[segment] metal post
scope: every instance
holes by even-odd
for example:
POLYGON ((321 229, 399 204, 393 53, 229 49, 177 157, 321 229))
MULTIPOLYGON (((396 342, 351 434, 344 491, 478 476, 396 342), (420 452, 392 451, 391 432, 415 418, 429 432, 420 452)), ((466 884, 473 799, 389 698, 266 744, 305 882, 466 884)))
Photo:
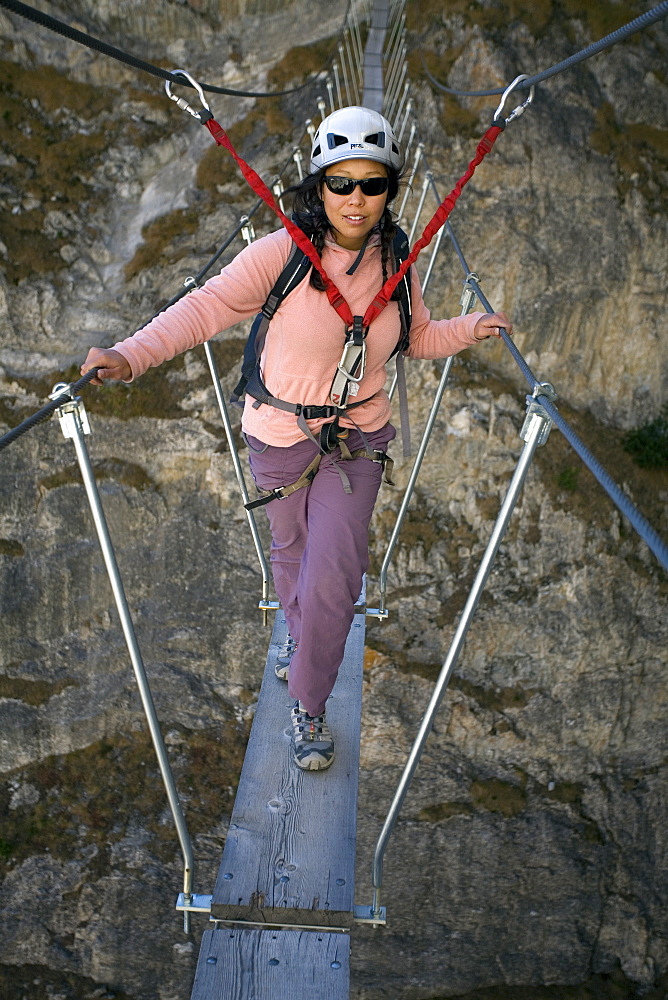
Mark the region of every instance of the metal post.
POLYGON ((298 176, 300 182, 303 180, 304 176, 302 165, 303 155, 299 147, 295 147, 293 158, 296 165, 297 166, 298 176))
MULTIPOLYGON (((185 899, 190 901, 193 890, 194 862, 192 846, 169 761, 162 737, 151 693, 114 552, 84 436, 91 432, 81 398, 70 398, 56 410, 64 437, 73 441, 93 519, 139 691, 180 844, 184 866, 183 882, 185 899)), ((189 914, 184 911, 184 931, 188 934, 190 927, 189 914)), ((64 385, 60 383, 54 387, 54 393, 62 393, 64 385)))
POLYGON ((350 106, 351 100, 351 94, 346 57, 343 44, 339 43, 338 47, 339 57, 340 58, 343 75, 346 94, 346 104, 350 106))
POLYGON ((404 133, 413 105, 412 99, 409 99, 406 104, 403 120, 397 135, 398 142, 401 143, 404 133))
POLYGON ((545 442, 551 426, 551 421, 545 410, 536 403, 531 404, 522 432, 525 443, 507 494, 502 506, 447 656, 444 663, 396 792, 374 853, 372 881, 374 889, 371 915, 380 915, 380 891, 382 887, 383 859, 385 850, 407 792, 420 760, 423 750, 465 640, 474 613, 492 567, 493 562, 503 538, 537 446, 545 442))
POLYGON ((334 97, 333 90, 333 83, 331 77, 327 74, 326 81, 326 85, 330 106, 330 112, 334 113, 335 107, 334 97))
POLYGON ((333 65, 333 71, 337 95, 338 107, 341 108, 343 107, 343 103, 341 87, 339 73, 339 64, 337 60, 334 60, 333 65))
MULTIPOLYGON (((247 489, 243 470, 234 438, 232 426, 229 413, 220 382, 220 378, 210 343, 206 342, 204 346, 215 393, 224 427, 240 492, 244 504, 248 503, 250 499, 247 489)), ((263 613, 263 623, 266 627, 268 609, 280 607, 279 602, 269 602, 269 569, 260 538, 253 510, 245 510, 262 573, 262 600, 259 605, 263 613)))
MULTIPOLYGON (((414 489, 429 442, 453 362, 453 356, 445 360, 444 366, 412 470, 381 568, 379 578, 380 601, 377 611, 370 609, 366 612, 381 619, 388 618, 385 607, 388 571, 393 554, 414 489)), ((475 293, 469 283, 465 282, 461 302, 461 316, 467 315, 475 301, 475 293)), ((396 383, 396 376, 391 389, 394 390, 396 383)))
POLYGON ((394 121, 394 116, 399 114, 401 107, 406 100, 410 89, 410 84, 407 80, 403 87, 403 93, 401 93, 401 84, 406 76, 408 64, 405 62, 396 92, 389 109, 389 119, 394 121))
POLYGON ((282 179, 279 176, 274 182, 272 186, 272 191, 277 201, 282 212, 284 213, 285 211, 282 197, 284 190, 282 179))
POLYGON ((326 108, 325 100, 321 97, 317 97, 316 101, 319 113, 321 118, 321 123, 327 115, 326 108))
MULTIPOLYGON (((416 152, 410 174, 407 182, 398 216, 401 221, 404 217, 406 206, 417 171, 424 147, 424 143, 419 143, 416 152)), ((414 133, 415 125, 413 124, 411 135, 411 141, 414 133)))
POLYGON ((417 125, 415 121, 413 121, 411 127, 409 138, 406 144, 405 154, 406 158, 408 158, 415 137, 417 133, 417 125))
POLYGON ((344 41, 347 60, 350 73, 350 81, 351 89, 348 101, 352 98, 355 102, 359 102, 359 86, 355 69, 355 60, 352 54, 352 46, 349 34, 344 33, 344 41))
POLYGON ((415 234, 423 207, 427 192, 429 188, 431 180, 431 173, 427 170, 423 183, 418 206, 409 235, 409 245, 412 245, 415 234))
MULTIPOLYGON (((438 232, 433 250, 422 285, 422 294, 424 295, 429 283, 437 256, 440 250, 442 240, 445 232, 445 228, 441 227, 438 232)), ((475 296, 475 292, 471 294, 475 296)))

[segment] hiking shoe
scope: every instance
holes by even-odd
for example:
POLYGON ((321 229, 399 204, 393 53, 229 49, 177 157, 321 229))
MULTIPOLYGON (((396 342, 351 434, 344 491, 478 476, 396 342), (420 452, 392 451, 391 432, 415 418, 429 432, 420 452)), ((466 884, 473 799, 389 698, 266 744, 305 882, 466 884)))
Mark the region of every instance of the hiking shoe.
POLYGON ((292 656, 297 648, 297 643, 288 632, 285 642, 280 646, 274 669, 276 675, 279 679, 287 681, 288 677, 289 668, 292 656))
POLYGON ((330 766, 334 758, 334 743, 326 722, 325 714, 313 717, 309 716, 297 700, 291 710, 292 732, 292 747, 294 760, 299 768, 311 770, 325 769, 330 766))

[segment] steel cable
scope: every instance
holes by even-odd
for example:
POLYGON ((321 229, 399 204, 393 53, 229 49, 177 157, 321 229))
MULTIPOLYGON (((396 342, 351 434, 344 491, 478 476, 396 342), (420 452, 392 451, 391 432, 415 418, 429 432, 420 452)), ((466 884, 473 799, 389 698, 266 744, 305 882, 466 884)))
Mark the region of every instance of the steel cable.
MULTIPOLYGON (((0 438, 0 451, 6 447, 36 425, 50 417, 55 411, 69 396, 64 395, 50 402, 0 438)), ((76 382, 70 385, 69 394, 74 395, 95 377, 99 369, 94 367, 76 382)))
MULTIPOLYGON (((26 19, 49 29, 69 39, 135 68, 175 84, 192 87, 191 83, 178 74, 172 73, 129 54, 92 36, 73 28, 61 21, 16 0, 0 0, 0 6, 26 19)), ((310 85, 322 70, 314 74, 303 84, 286 90, 270 92, 256 92, 216 86, 204 83, 200 84, 203 90, 212 93, 241 97, 262 98, 278 97, 298 92, 310 85)))

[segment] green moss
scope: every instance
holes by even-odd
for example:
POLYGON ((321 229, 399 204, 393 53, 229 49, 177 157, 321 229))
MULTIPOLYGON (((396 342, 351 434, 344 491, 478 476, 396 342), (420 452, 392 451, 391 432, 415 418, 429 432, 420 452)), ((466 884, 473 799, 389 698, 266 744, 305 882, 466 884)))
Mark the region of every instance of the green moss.
POLYGON ((458 815, 469 815, 473 812, 473 808, 469 803, 455 802, 445 802, 428 806, 422 809, 418 815, 418 820, 431 823, 438 823, 458 815))
MULTIPOLYGON (((117 96, 112 90, 74 82, 48 65, 31 70, 0 59, 0 117, 4 125, 0 147, 7 156, 15 158, 17 164, 0 167, 0 184, 16 197, 5 201, 6 207, 0 211, 0 237, 12 251, 6 270, 11 282, 32 275, 57 271, 67 266, 59 251, 68 238, 66 233, 47 234, 44 230, 45 214, 52 209, 81 213, 82 204, 92 195, 94 172, 103 161, 110 146, 120 141, 145 142, 158 135, 157 126, 124 118, 114 123, 112 114, 117 96), (28 208, 15 204, 28 199, 28 208), (31 197, 40 204, 30 206, 31 197)), ((100 203, 101 195, 96 191, 96 201, 100 203)))
MULTIPOLYGON (((116 458, 109 458, 93 462, 93 470, 97 481, 108 479, 139 490, 156 489, 156 484, 141 466, 116 458)), ((72 483, 81 484, 81 475, 78 465, 71 465, 40 480, 37 486, 43 491, 48 491, 72 483)))
POLYGON ((71 679, 64 679, 56 682, 9 677, 4 675, 0 675, 0 698, 9 698, 21 701, 26 704, 37 707, 46 703, 53 697, 59 694, 68 687, 77 685, 77 682, 71 679))
POLYGON ((184 256, 183 237, 196 233, 200 220, 200 211, 193 209, 181 209, 160 217, 142 228, 142 242, 138 247, 132 259, 125 265, 124 272, 127 282, 145 268, 175 263, 184 256))
POLYGON ((17 558, 23 556, 24 552, 23 546, 17 541, 9 539, 0 539, 0 555, 3 555, 17 558))
POLYGON ((272 67, 267 76, 268 84, 268 90, 283 90, 298 84, 311 75, 328 68, 336 49, 336 40, 330 38, 312 43, 306 46, 296 46, 287 51, 281 60, 272 67))
POLYGON ((119 1000, 134 1000, 130 995, 115 987, 69 971, 63 971, 44 966, 30 964, 0 966, 0 996, 5 1000, 53 1000, 57 998, 64 1000, 119 1000))
POLYGON ((560 489, 566 490, 572 492, 578 489, 579 468, 572 466, 566 466, 557 474, 557 484, 560 489))
POLYGON ((659 416, 654 420, 628 433, 624 439, 624 449, 631 454, 638 467, 651 469, 668 469, 668 405, 666 405, 659 416))
POLYGON ((662 172, 668 170, 668 130, 642 123, 623 123, 618 121, 614 108, 609 102, 605 102, 597 109, 594 129, 590 138, 591 146, 596 152, 612 158, 617 168, 619 193, 622 199, 632 187, 637 186, 651 211, 662 212, 665 204, 665 190, 660 186, 658 178, 662 172))
POLYGON ((471 785, 471 794, 474 805, 478 808, 499 813, 508 818, 515 816, 526 808, 527 798, 525 790, 513 784, 495 779, 491 779, 484 781, 474 781, 471 785))
MULTIPOLYGON (((163 861, 170 860, 179 849, 173 825, 162 821, 167 802, 150 738, 144 731, 101 741, 77 752, 51 757, 8 775, 0 783, 0 817, 5 865, 16 865, 28 856, 43 853, 66 860, 90 844, 98 848, 92 865, 97 876, 107 870, 109 845, 120 841, 131 829, 142 828, 150 834, 149 848, 163 861), (35 804, 11 808, 12 793, 18 784, 26 783, 36 790, 39 798, 35 804)), ((191 835, 211 831, 231 809, 244 752, 246 737, 231 715, 226 722, 210 730, 192 732, 171 727, 182 739, 177 752, 172 753, 172 764, 191 835)))

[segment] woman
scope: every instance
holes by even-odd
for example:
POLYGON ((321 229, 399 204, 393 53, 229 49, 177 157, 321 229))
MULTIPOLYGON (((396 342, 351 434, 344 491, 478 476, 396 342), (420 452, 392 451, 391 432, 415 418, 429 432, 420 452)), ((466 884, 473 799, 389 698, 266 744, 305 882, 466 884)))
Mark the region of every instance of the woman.
MULTIPOLYGON (((297 420, 293 407, 281 408, 281 401, 324 407, 331 403, 332 386, 347 331, 324 292, 322 279, 313 268, 309 280, 302 281, 283 301, 271 321, 261 359, 262 379, 271 397, 262 403, 247 395, 241 425, 249 447, 251 471, 259 491, 271 491, 296 483, 318 455, 322 456, 317 472, 304 487, 266 505, 272 535, 271 560, 275 586, 289 626, 288 640, 276 663, 276 675, 287 679, 294 705, 291 711, 293 758, 301 769, 327 768, 334 760, 334 743, 326 722, 325 703, 334 685, 368 561, 368 527, 383 472, 378 460, 396 434, 391 424, 385 366, 398 343, 400 327, 398 303, 392 300, 370 326, 366 340, 366 364, 350 408, 341 412, 332 432, 332 417, 297 420)), ((396 230, 389 206, 397 191, 403 158, 389 121, 376 112, 358 106, 338 110, 323 120, 312 142, 311 173, 296 189, 295 219, 312 241, 326 270, 356 315, 362 315, 393 269, 392 242, 396 230)), ((283 228, 246 247, 222 272, 111 350, 91 349, 81 372, 100 366, 95 384, 107 379, 129 380, 258 312, 285 266, 293 243, 283 228)), ((406 356, 433 359, 452 355, 511 326, 504 313, 470 315, 432 322, 412 269, 412 320, 406 356)))

